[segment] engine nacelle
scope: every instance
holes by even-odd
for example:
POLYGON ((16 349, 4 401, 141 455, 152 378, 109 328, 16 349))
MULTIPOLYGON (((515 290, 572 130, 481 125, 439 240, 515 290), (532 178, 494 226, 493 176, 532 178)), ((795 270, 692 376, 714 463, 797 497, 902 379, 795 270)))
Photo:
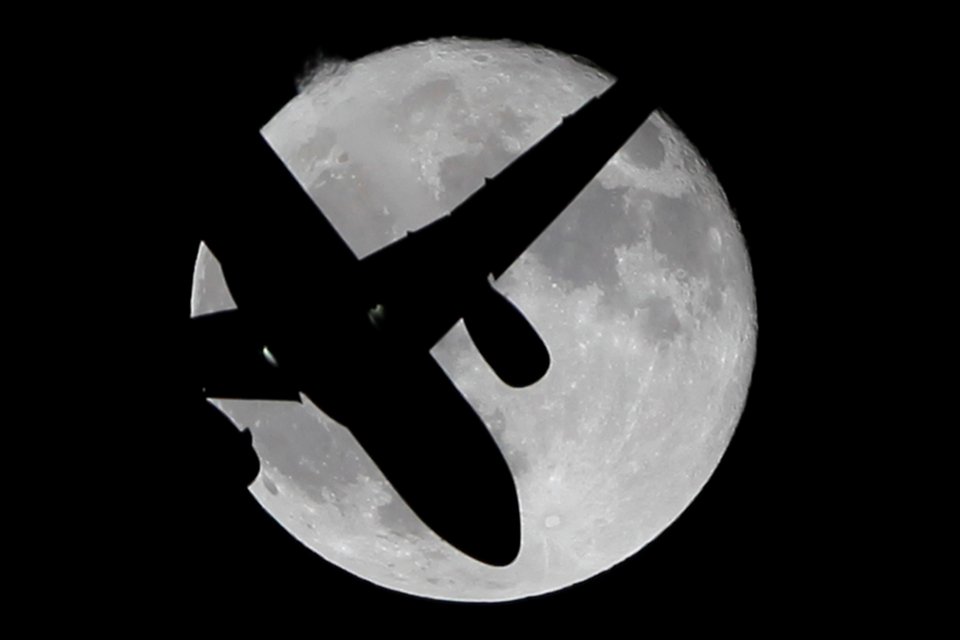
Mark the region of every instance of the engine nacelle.
POLYGON ((545 375, 550 365, 550 357, 548 349, 536 331, 519 309, 491 286, 489 282, 485 282, 475 295, 469 310, 463 317, 468 332, 480 353, 503 382, 514 387, 525 387, 537 382, 545 375))

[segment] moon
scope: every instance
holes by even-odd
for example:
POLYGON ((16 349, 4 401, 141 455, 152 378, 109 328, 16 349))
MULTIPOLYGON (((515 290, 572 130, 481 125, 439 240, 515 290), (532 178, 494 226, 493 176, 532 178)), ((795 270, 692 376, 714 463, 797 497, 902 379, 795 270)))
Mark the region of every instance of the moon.
MULTIPOLYGON (((664 113, 654 112, 597 176, 495 284, 535 325, 551 352, 551 368, 544 378, 527 389, 509 388, 488 368, 460 322, 430 351, 491 430, 516 479, 522 518, 522 544, 517 560, 503 568, 475 561, 433 534, 406 505, 352 435, 304 397, 302 402, 209 399, 240 428, 251 430, 262 470, 249 489, 261 505, 294 537, 328 561, 375 584, 409 594, 458 601, 505 601, 553 591, 590 578, 631 556, 666 529, 701 491, 723 456, 746 402, 756 345, 756 306, 750 263, 743 236, 720 185, 696 150, 664 113)), ((578 58, 514 42, 448 39, 422 42, 378 53, 353 62, 321 66, 296 96, 261 129, 262 135, 360 258, 449 212, 576 109, 613 83, 610 75, 578 58)), ((235 306, 216 258, 201 244, 195 271, 191 313, 198 315, 235 306)))

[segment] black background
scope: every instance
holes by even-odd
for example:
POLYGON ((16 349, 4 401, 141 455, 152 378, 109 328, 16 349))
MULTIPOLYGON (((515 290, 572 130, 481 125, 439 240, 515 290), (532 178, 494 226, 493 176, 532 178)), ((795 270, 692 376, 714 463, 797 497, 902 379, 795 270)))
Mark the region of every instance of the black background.
MULTIPOLYGON (((836 90, 849 76, 827 72, 839 57, 786 20, 736 30, 711 24, 693 27, 682 12, 651 14, 629 26, 605 19, 555 14, 537 19, 501 15, 444 20, 422 17, 403 23, 370 9, 366 12, 318 12, 307 17, 159 18, 113 53, 125 71, 149 69, 154 81, 120 87, 151 118, 151 174, 131 179, 120 166, 113 169, 146 221, 127 230, 147 247, 131 270, 150 318, 134 326, 149 379, 141 381, 155 399, 134 398, 123 418, 133 454, 121 462, 143 482, 120 501, 125 507, 97 534, 117 569, 112 596, 132 611, 191 612, 269 620, 299 612, 334 617, 351 610, 402 627, 401 619, 420 621, 521 618, 533 621, 573 617, 604 621, 638 616, 653 625, 735 624, 772 615, 791 621, 847 606, 845 586, 862 579, 851 559, 852 544, 840 525, 823 434, 845 420, 812 350, 821 322, 818 311, 833 294, 820 276, 827 267, 810 266, 809 253, 830 250, 830 234, 809 234, 810 220, 829 210, 830 186, 811 184, 810 170, 829 131, 836 90), (218 138, 240 127, 259 127, 285 100, 296 78, 317 55, 350 59, 417 39, 450 36, 517 39, 584 56, 614 73, 643 73, 663 108, 702 153, 721 182, 741 224, 753 265, 758 298, 759 338, 755 369, 745 410, 729 449, 708 485, 674 524, 636 555, 591 580, 559 592, 512 603, 476 605, 432 601, 381 589, 334 567, 295 541, 257 505, 244 486, 255 473, 243 436, 189 384, 189 354, 182 349, 194 260, 214 168, 218 138)), ((133 140, 119 143, 125 149, 143 142, 133 140)))

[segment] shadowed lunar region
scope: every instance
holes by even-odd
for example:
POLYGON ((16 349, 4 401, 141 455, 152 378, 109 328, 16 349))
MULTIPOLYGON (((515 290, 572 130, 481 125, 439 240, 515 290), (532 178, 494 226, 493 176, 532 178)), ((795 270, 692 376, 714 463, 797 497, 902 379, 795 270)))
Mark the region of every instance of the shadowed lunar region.
MULTIPOLYGON (((550 350, 552 365, 546 376, 528 389, 509 388, 488 368, 459 322, 431 352, 489 427, 516 477, 522 516, 522 546, 517 560, 507 567, 492 567, 471 559, 434 535, 396 494, 350 433, 310 403, 211 399, 239 428, 250 428, 262 470, 250 489, 262 506, 302 543, 339 567, 384 587, 425 597, 470 601, 501 601, 553 591, 589 578, 632 555, 664 530, 693 500, 718 464, 743 410, 754 359, 756 319, 752 274, 743 238, 719 184, 692 146, 664 115, 656 111, 592 182, 495 284, 535 326, 550 350)), ((360 258, 447 213, 541 137, 613 81, 602 72, 560 53, 508 42, 445 40, 417 43, 318 71, 309 84, 262 129, 262 134, 360 258)), ((193 316, 234 306, 215 257, 201 245, 194 276, 193 316)))

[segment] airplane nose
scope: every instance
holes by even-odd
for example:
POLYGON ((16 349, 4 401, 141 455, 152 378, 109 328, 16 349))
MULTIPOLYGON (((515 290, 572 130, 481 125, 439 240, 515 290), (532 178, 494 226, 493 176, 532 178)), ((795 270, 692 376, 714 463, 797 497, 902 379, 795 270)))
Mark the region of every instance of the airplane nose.
POLYGON ((513 475, 491 432, 481 418, 429 355, 416 366, 408 359, 406 367, 390 365, 392 358, 379 358, 380 365, 368 373, 380 395, 362 403, 362 412, 345 422, 399 495, 426 525, 447 542, 477 560, 495 566, 509 565, 519 555, 521 535, 519 500, 513 475))
POLYGON ((505 566, 513 562, 519 553, 521 537, 520 512, 515 482, 507 463, 492 437, 476 416, 469 424, 432 423, 426 414, 425 421, 413 427, 390 452, 372 456, 398 493, 425 524, 439 536, 464 553, 479 561, 495 566, 505 566))
POLYGON ((513 562, 519 554, 521 538, 520 513, 515 482, 505 461, 498 450, 468 456, 460 459, 448 459, 444 465, 451 482, 442 487, 442 501, 423 506, 420 512, 421 518, 441 537, 468 555, 482 562, 495 566, 506 566, 513 562))

